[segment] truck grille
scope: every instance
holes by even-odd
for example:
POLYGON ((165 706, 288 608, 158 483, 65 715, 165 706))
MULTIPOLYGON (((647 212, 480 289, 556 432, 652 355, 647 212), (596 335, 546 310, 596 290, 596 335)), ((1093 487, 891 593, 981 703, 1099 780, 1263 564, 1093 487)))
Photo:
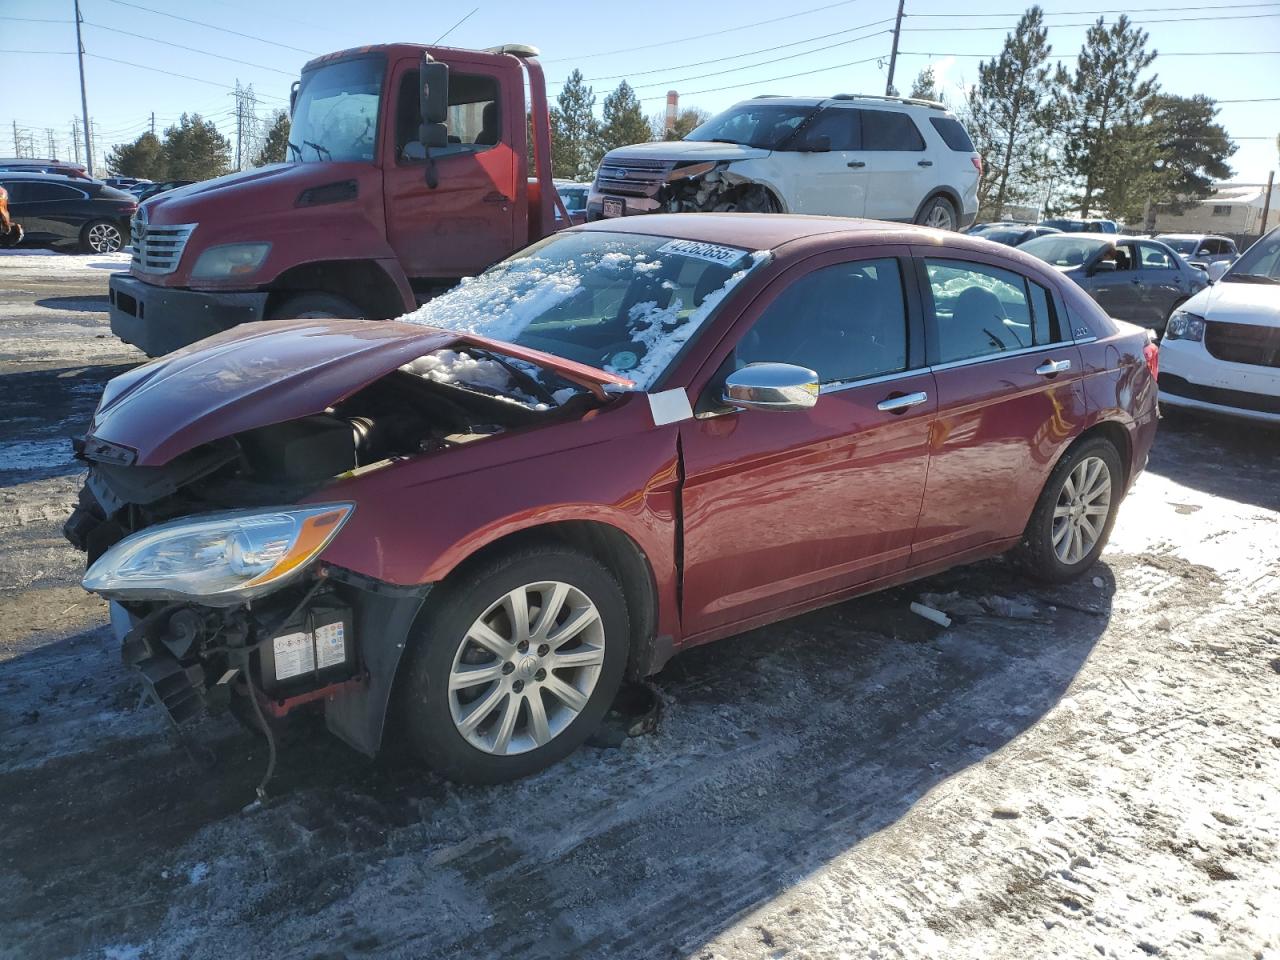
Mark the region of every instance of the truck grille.
POLYGON ((606 159, 597 171, 595 185, 598 192, 636 196, 654 196, 665 182, 666 176, 674 165, 671 161, 655 160, 635 160, 631 159, 611 160, 606 159))
POLYGON ((1269 367, 1280 367, 1280 327, 1216 322, 1206 322, 1204 340, 1206 348, 1211 355, 1218 359, 1230 362, 1269 367))
POLYGON ((135 217, 131 224, 132 265, 138 271, 156 274, 170 274, 177 268, 187 241, 197 224, 161 225, 141 222, 135 217))

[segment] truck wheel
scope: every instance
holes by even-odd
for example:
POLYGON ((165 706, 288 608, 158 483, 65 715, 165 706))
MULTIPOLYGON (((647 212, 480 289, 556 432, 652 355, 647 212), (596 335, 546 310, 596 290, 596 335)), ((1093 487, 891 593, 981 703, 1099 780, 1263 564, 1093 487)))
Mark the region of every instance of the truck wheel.
POLYGON ((364 312, 349 301, 334 294, 319 292, 297 294, 288 298, 272 310, 268 319, 274 320, 319 318, 320 319, 366 319, 364 312))
POLYGON ((118 225, 108 220, 97 220, 89 223, 82 229, 80 241, 81 249, 85 251, 100 254, 114 253, 120 250, 124 244, 124 237, 118 225))
POLYGON ((1018 553, 1023 565, 1032 576, 1050 583, 1067 582, 1083 573, 1096 562, 1110 534, 1123 494, 1123 471, 1120 457, 1114 445, 1102 436, 1082 442, 1062 458, 1050 475, 1028 523, 1018 553))
POLYGON ((613 575, 597 561, 562 545, 546 545, 516 551, 437 589, 442 591, 410 640, 409 658, 401 687, 401 713, 412 750, 447 779, 469 783, 499 783, 532 774, 568 756, 597 729, 619 689, 628 655, 629 620, 622 590, 613 575))
POLYGON ((938 196, 930 199, 921 210, 916 219, 916 224, 951 231, 958 229, 959 219, 954 206, 946 197, 938 196))

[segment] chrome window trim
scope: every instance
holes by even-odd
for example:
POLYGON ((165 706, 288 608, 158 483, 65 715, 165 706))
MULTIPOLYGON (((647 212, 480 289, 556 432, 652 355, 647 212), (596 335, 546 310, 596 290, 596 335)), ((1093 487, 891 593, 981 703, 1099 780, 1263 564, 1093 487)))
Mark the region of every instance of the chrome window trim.
POLYGON ((1056 343, 1034 346, 991 354, 986 354, 970 358, 931 365, 928 369, 935 372, 997 360, 1054 350, 1075 345, 1073 341, 1061 341, 1056 343))
POLYGON ((820 384, 819 395, 841 392, 851 388, 894 381, 928 372, 930 367, 924 366, 872 377, 853 379, 835 380, 820 384))

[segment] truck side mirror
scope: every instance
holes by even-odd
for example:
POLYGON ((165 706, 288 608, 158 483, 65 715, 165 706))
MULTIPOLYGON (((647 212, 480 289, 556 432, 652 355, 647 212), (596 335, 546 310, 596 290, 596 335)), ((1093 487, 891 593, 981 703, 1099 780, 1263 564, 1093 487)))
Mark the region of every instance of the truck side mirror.
POLYGON ((448 102, 449 68, 447 64, 431 60, 428 54, 424 54, 424 59, 420 69, 420 112, 423 125, 443 124, 447 121, 448 102))
POLYGON ((296 80, 292 83, 290 91, 289 108, 290 119, 294 115, 300 87, 300 81, 296 80))

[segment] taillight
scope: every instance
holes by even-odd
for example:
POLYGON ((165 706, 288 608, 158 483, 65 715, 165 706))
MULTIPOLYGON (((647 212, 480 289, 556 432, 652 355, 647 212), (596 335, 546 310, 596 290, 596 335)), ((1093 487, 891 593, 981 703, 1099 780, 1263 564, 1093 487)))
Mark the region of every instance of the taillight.
POLYGON ((1156 343, 1152 342, 1148 342, 1143 349, 1144 358, 1147 366, 1153 378, 1158 380, 1159 354, 1159 349, 1156 343))
POLYGON ((980 155, 975 154, 971 156, 971 161, 980 176, 983 174, 983 161, 980 155))

